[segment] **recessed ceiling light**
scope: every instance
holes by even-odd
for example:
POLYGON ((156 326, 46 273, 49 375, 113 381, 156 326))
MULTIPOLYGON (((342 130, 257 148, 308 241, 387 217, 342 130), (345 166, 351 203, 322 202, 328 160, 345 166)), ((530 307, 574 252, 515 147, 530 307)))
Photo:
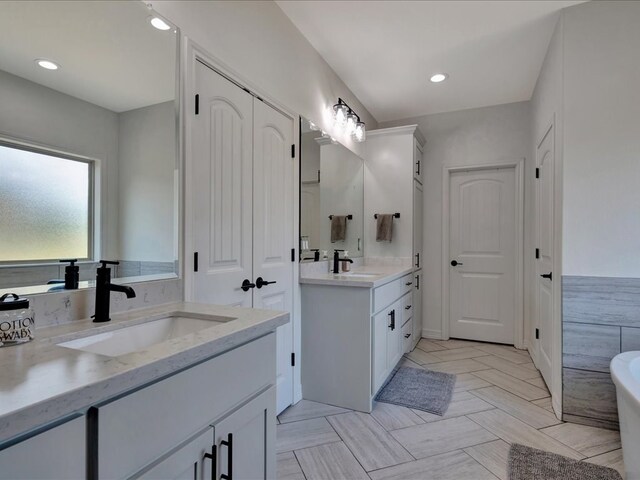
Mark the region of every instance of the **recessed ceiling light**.
POLYGON ((434 83, 439 83, 445 81, 449 76, 448 74, 444 73, 438 73, 431 76, 430 81, 434 83))
POLYGON ((39 66, 48 70, 56 70, 60 68, 59 65, 54 62, 50 60, 44 59, 36 59, 35 61, 39 66))
POLYGON ((165 31, 171 29, 171 26, 165 22, 165 21, 158 17, 150 17, 149 21, 150 21, 151 25, 157 29, 165 31))

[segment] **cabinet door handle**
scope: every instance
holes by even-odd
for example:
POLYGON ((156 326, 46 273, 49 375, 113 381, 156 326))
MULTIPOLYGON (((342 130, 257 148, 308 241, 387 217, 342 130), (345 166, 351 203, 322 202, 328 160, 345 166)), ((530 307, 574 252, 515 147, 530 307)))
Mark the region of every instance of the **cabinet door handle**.
POLYGON ((552 272, 551 272, 547 274, 541 274, 540 276, 543 278, 547 279, 552 280, 552 272))
POLYGON ((395 330, 395 309, 388 314, 391 318, 391 322, 389 326, 389 327, 392 331, 395 330))
POLYGON ((210 453, 205 453, 204 456, 205 459, 211 459, 212 461, 211 480, 215 480, 216 473, 217 467, 217 456, 216 445, 212 445, 212 452, 210 453))
POLYGON ((416 289, 420 290, 420 275, 416 275, 416 289))
POLYGON ((264 286, 277 283, 276 281, 267 281, 262 278, 263 277, 258 277, 256 281, 256 286, 259 290, 260 289, 264 286))
POLYGON ((420 266, 420 254, 418 253, 415 254, 416 260, 416 265, 415 263, 416 268, 419 268, 420 266))
POLYGON ((411 305, 407 305, 406 307, 405 305, 405 310, 407 310, 411 309, 411 305))
POLYGON ((405 338, 409 338, 411 335, 411 333, 406 334, 404 336, 405 338))
POLYGON ((255 284, 250 282, 250 280, 246 279, 242 282, 241 289, 245 292, 246 292, 250 289, 254 288, 257 286, 255 284))
POLYGON ((406 286, 410 286, 414 283, 412 282, 406 282, 405 284, 406 286))
POLYGON ((416 163, 417 167, 416 175, 420 175, 420 171, 421 163, 419 159, 416 163))
POLYGON ((228 440, 224 441, 225 440, 221 441, 221 446, 227 446, 227 474, 221 474, 220 477, 221 480, 233 480, 233 468, 232 464, 233 452, 233 434, 229 432, 228 436, 228 440))

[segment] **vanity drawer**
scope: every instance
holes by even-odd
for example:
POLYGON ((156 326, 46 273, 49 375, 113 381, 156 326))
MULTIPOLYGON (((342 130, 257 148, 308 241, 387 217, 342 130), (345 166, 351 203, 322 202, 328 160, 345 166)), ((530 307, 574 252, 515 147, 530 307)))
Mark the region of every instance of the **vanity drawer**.
POLYGON ((413 320, 411 317, 407 322, 402 328, 402 338, 403 352, 408 353, 411 349, 412 345, 413 325, 413 320))
POLYGON ((403 327, 413 316, 413 296, 411 292, 405 294, 402 300, 403 301, 402 320, 403 327))
POLYGON ((276 353, 275 332, 262 337, 104 405, 98 407, 99 478, 126 478, 159 458, 272 383, 276 377, 276 353))
POLYGON ((373 314, 388 306, 401 297, 406 293, 411 291, 414 280, 411 273, 377 288, 373 291, 373 314))

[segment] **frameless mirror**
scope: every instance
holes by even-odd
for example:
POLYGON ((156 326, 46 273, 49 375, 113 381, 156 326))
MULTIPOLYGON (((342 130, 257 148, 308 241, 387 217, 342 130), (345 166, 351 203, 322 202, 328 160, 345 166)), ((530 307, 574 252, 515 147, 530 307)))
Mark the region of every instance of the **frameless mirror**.
POLYGON ((335 249, 346 250, 349 257, 363 257, 364 171, 363 159, 319 130, 308 120, 301 118, 301 174, 300 243, 301 261, 322 260, 324 250, 330 257, 335 249))
POLYGON ((64 279, 66 265, 58 260, 78 259, 80 287, 91 286, 98 259, 118 260, 120 264, 113 268, 112 276, 129 282, 177 276, 179 182, 177 76, 178 31, 167 22, 157 22, 155 13, 142 2, 2 1, 0 11, 0 291, 44 292, 65 287, 54 281, 64 279))

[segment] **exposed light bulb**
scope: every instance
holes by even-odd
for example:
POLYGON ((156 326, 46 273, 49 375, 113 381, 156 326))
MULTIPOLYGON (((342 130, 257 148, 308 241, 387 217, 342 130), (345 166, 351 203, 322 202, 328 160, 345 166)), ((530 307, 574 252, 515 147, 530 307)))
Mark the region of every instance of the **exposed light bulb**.
POLYGON ((36 63, 41 67, 48 70, 55 70, 59 69, 59 65, 54 62, 50 60, 44 59, 35 59, 36 63))
POLYGON ((310 130, 314 131, 318 131, 319 129, 319 127, 315 124, 313 122, 309 121, 309 126, 310 130))
POLYGON ((346 131, 348 135, 352 135, 355 132, 357 120, 357 116, 353 113, 351 113, 347 115, 346 124, 346 131))
POLYGON ((358 122, 355 127, 355 129, 353 135, 356 141, 358 142, 362 142, 365 140, 366 136, 365 124, 362 122, 358 122))
POLYGON ((342 128, 345 126, 347 119, 347 107, 341 104, 337 104, 333 106, 334 110, 334 120, 336 126, 342 128))

